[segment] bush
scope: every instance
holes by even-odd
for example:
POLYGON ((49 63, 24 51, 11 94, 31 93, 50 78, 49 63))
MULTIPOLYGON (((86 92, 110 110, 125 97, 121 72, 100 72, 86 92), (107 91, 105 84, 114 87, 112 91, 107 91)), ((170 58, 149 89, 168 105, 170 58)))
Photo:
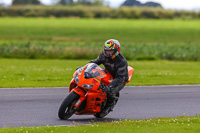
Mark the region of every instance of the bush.
POLYGON ((11 6, 6 8, 4 7, 0 7, 0 17, 71 17, 92 18, 143 18, 164 19, 171 19, 175 18, 186 19, 199 19, 200 17, 200 12, 190 11, 178 10, 172 11, 174 10, 165 10, 159 7, 158 8, 146 7, 120 7, 117 9, 108 7, 98 6, 82 6, 78 5, 74 6, 63 6, 59 5, 55 6, 34 6, 28 5, 26 6, 11 6))

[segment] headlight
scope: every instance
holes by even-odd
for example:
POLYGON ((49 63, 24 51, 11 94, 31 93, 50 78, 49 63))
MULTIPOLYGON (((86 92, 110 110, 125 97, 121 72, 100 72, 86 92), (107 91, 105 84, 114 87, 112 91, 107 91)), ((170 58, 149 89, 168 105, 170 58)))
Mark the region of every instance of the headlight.
POLYGON ((78 74, 76 74, 74 78, 75 78, 76 83, 78 84, 79 82, 78 74))
POLYGON ((89 85, 85 84, 83 85, 82 86, 82 87, 90 89, 92 89, 94 85, 89 85))

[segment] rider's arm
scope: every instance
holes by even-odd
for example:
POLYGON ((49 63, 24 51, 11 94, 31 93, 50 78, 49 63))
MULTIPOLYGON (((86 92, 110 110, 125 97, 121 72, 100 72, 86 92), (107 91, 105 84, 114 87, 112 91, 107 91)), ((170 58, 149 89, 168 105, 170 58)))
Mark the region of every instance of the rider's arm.
POLYGON ((94 63, 98 65, 102 64, 103 62, 102 63, 103 57, 103 53, 102 53, 95 59, 90 61, 89 63, 94 63))

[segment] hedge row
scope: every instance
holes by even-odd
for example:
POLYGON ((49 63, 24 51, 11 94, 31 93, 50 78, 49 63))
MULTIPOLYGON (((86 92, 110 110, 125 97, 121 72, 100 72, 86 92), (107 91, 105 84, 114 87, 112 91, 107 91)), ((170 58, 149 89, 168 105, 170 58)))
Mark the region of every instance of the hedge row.
MULTIPOLYGON (((67 44, 47 43, 42 42, 40 43, 38 42, 37 44, 31 43, 4 43, 0 44, 0 58, 14 58, 37 59, 93 59, 97 57, 101 52, 102 50, 102 46, 101 44, 91 43, 87 43, 83 44, 79 43, 70 44, 72 43, 67 44)), ((200 61, 200 54, 199 50, 200 48, 200 44, 191 44, 187 43, 189 44, 177 44, 179 45, 173 44, 129 44, 123 45, 123 48, 121 48, 121 52, 127 59, 128 60, 152 60, 161 59, 168 60, 191 61, 200 61)))
POLYGON ((11 6, 6 8, 4 7, 0 7, 0 17, 71 17, 92 18, 143 18, 164 19, 172 19, 176 18, 185 19, 199 19, 200 17, 200 11, 196 12, 196 11, 173 10, 165 10, 161 8, 140 7, 125 7, 115 8, 95 6, 11 6))

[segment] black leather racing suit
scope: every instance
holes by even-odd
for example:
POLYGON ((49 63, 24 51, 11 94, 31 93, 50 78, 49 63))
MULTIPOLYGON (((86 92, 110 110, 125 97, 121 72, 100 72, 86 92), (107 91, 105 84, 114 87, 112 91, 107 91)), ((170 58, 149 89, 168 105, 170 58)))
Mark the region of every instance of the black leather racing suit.
POLYGON ((119 53, 114 59, 108 58, 106 58, 104 54, 103 55, 103 51, 97 58, 89 62, 92 63, 96 63, 98 65, 103 64, 106 70, 113 76, 113 80, 111 84, 107 86, 111 89, 111 94, 112 94, 116 95, 125 85, 128 80, 128 71, 127 67, 128 65, 126 59, 119 53))

